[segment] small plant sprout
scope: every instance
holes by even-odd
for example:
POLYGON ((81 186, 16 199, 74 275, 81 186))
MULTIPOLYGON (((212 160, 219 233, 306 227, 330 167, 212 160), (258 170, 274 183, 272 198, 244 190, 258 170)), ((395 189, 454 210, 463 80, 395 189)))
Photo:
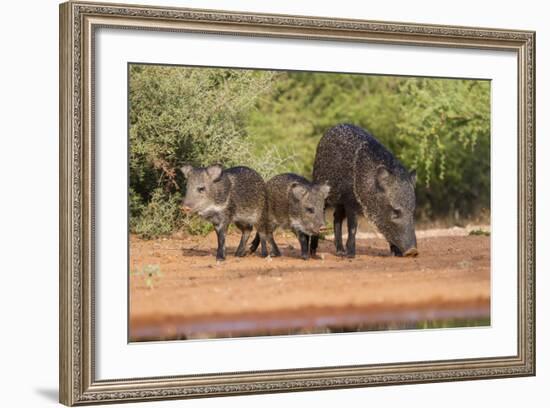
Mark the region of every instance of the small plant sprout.
POLYGON ((145 280, 145 283, 148 289, 154 289, 153 283, 154 279, 162 276, 160 268, 160 265, 156 264, 146 264, 140 269, 135 269, 131 271, 131 274, 138 276, 142 276, 145 280))

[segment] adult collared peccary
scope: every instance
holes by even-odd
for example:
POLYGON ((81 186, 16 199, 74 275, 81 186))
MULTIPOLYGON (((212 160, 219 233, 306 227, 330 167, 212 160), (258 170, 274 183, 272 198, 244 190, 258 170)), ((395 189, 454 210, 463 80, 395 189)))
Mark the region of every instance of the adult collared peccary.
MULTIPOLYGON (((331 188, 327 201, 327 206, 334 208, 334 232, 337 255, 355 256, 355 236, 357 229, 357 215, 364 215, 373 223, 389 242, 392 254, 400 256, 414 256, 418 254, 414 223, 416 171, 408 172, 404 167, 382 144, 366 131, 354 125, 340 124, 328 130, 319 142, 316 153, 313 174, 314 181, 318 183, 327 183, 331 188), (345 252, 342 241, 342 221, 347 217, 348 235, 345 252)), ((314 254, 318 244, 318 237, 312 237, 310 250, 314 254)))
MULTIPOLYGON (((257 228, 260 221, 264 219, 266 207, 266 193, 265 184, 261 176, 252 169, 245 167, 235 167, 224 170, 221 165, 216 164, 205 168, 195 168, 189 165, 182 166, 181 170, 187 180, 186 194, 183 203, 184 210, 193 212, 213 223, 217 236, 218 244, 216 256, 217 261, 225 259, 225 237, 229 223, 234 223, 242 232, 240 243, 234 256, 245 256, 247 242, 253 227, 257 228)), ((267 251, 265 239, 262 232, 261 237, 262 251, 267 257, 267 251)))
MULTIPOLYGON (((310 236, 319 234, 325 227, 324 211, 325 201, 330 189, 327 184, 315 184, 296 174, 288 173, 275 176, 266 182, 268 210, 266 219, 261 223, 271 248, 270 252, 271 256, 281 256, 280 252, 274 239, 273 234, 277 228, 291 229, 300 241, 302 258, 306 260, 309 256, 309 246, 310 236)), ((251 252, 255 251, 260 241, 260 235, 257 234, 250 247, 251 252)))

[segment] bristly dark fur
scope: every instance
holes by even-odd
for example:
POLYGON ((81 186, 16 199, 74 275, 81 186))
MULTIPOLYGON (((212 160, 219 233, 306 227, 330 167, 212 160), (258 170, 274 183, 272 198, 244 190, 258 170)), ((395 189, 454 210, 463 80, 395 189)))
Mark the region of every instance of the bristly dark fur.
MULTIPOLYGON (((329 186, 315 184, 296 174, 288 173, 274 176, 266 183, 268 202, 266 218, 261 224, 264 229, 263 231, 271 248, 270 255, 275 256, 281 256, 273 236, 274 231, 278 228, 289 229, 295 233, 300 242, 302 250, 302 258, 307 259, 309 255, 309 236, 316 234, 325 226, 324 217, 324 203, 329 191, 329 186)), ((251 252, 255 251, 260 241, 260 234, 257 234, 251 246, 251 252)))
MULTIPOLYGON (((401 163, 372 135, 359 127, 348 124, 340 124, 328 130, 318 144, 314 163, 313 178, 316 183, 327 183, 331 188, 327 201, 327 206, 334 208, 334 224, 336 252, 340 255, 355 256, 355 236, 357 229, 357 217, 362 215, 368 218, 388 240, 392 253, 399 255, 407 253, 416 254, 416 239, 414 225, 415 197, 414 187, 416 181, 415 172, 409 173, 401 163), (345 217, 348 221, 348 238, 345 251, 342 242, 342 223, 345 217)), ((318 237, 313 237, 310 250, 315 253, 318 237)))
MULTIPOLYGON (((229 224, 234 223, 242 232, 241 241, 235 255, 240 256, 246 255, 246 244, 253 227, 259 228, 259 224, 265 217, 267 195, 264 181, 257 172, 247 167, 235 167, 223 170, 220 165, 214 165, 204 168, 194 168, 190 166, 183 166, 181 170, 187 179, 186 195, 182 204, 214 224, 218 239, 217 260, 225 260, 225 237, 229 224)), ((267 255, 265 239, 262 239, 262 251, 267 255)))

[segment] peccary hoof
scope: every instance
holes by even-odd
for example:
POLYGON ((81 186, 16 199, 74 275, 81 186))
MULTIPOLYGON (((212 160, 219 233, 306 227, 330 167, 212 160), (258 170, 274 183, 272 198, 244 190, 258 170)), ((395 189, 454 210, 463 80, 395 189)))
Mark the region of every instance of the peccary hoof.
POLYGON ((272 257, 280 257, 281 255, 281 253, 279 252, 271 252, 270 255, 272 257))
POLYGON ((345 256, 350 259, 356 258, 355 257, 355 253, 346 253, 346 255, 345 256))
POLYGON ((220 256, 216 256, 216 261, 221 262, 221 261, 225 261, 225 257, 220 256))
POLYGON ((402 257, 403 255, 400 249, 396 246, 392 244, 390 244, 390 249, 392 257, 393 256, 402 257))
POLYGON ((342 257, 346 256, 347 255, 345 250, 337 250, 336 253, 337 256, 342 257))
POLYGON ((310 258, 309 255, 310 254, 302 254, 301 257, 301 259, 306 260, 308 260, 310 258))

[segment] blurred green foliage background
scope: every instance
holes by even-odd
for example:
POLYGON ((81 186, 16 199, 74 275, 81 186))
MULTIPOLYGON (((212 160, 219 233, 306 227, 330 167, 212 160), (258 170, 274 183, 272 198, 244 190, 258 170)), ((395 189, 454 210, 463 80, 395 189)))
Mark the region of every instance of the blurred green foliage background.
POLYGON ((182 164, 206 165, 219 162, 225 166, 248 165, 267 178, 282 172, 294 172, 310 178, 317 143, 326 130, 339 123, 353 123, 371 132, 409 169, 417 168, 417 220, 421 222, 443 221, 449 224, 482 217, 487 221, 490 208, 490 81, 475 80, 401 77, 353 74, 182 67, 132 64, 130 68, 129 92, 130 176, 129 202, 131 231, 147 238, 171 233, 182 228, 192 234, 206 233, 210 227, 199 219, 180 213, 179 204, 185 192, 185 183, 178 170, 182 164))

